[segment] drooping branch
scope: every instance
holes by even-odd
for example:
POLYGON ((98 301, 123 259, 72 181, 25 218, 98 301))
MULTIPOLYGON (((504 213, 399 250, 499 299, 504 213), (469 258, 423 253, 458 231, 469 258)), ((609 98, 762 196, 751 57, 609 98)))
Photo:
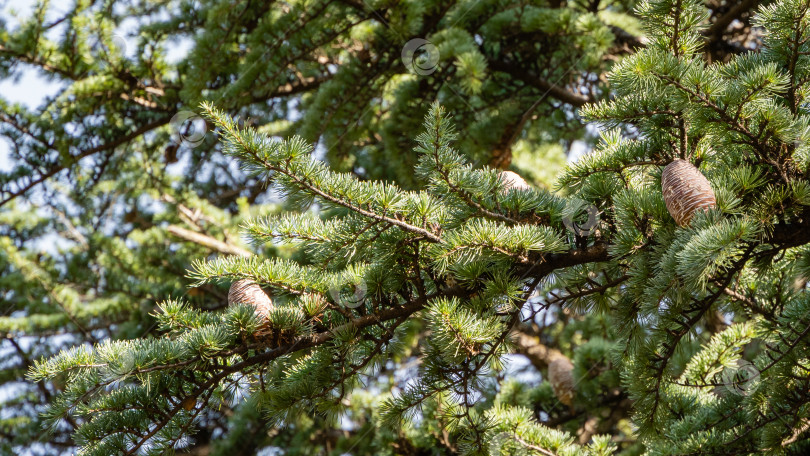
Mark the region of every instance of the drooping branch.
MULTIPOLYGON (((350 328, 360 330, 389 322, 401 322, 424 309, 427 304, 437 298, 446 297, 468 298, 475 292, 460 285, 454 285, 431 294, 418 296, 407 302, 384 309, 375 313, 356 317, 339 326, 313 334, 299 337, 288 343, 284 343, 246 357, 229 365, 221 362, 210 363, 211 358, 223 360, 238 355, 246 355, 261 347, 254 342, 245 342, 236 347, 232 347, 219 354, 209 355, 204 359, 199 355, 172 365, 158 366, 135 370, 129 375, 140 375, 161 370, 170 371, 207 364, 210 377, 189 394, 194 397, 203 397, 216 387, 230 375, 251 370, 256 366, 264 365, 280 357, 317 347, 329 343, 335 336, 350 328)), ((553 262, 541 258, 525 277, 535 284, 538 280, 559 267, 574 265, 602 258, 598 253, 606 251, 598 246, 596 249, 587 252, 577 249, 564 253, 555 255, 553 262)), ((160 420, 144 434, 140 435, 127 454, 133 454, 172 421, 184 406, 181 402, 161 416, 160 420)))
POLYGON ((80 76, 72 73, 67 70, 51 64, 38 57, 16 51, 0 44, 0 56, 5 55, 18 60, 38 67, 46 73, 57 74, 67 79, 73 80, 77 80, 80 76))
MULTIPOLYGON (((370 209, 365 209, 351 200, 344 198, 340 195, 325 190, 310 178, 298 174, 289 168, 289 160, 279 163, 268 160, 250 145, 245 143, 243 138, 239 135, 234 124, 230 122, 220 122, 219 126, 228 132, 227 133, 251 159, 268 171, 274 172, 284 175, 298 186, 312 195, 337 206, 343 207, 362 216, 397 226, 405 231, 417 234, 431 242, 442 243, 442 238, 431 231, 409 223, 401 219, 390 216, 383 213, 378 213, 370 209)), ((214 120, 218 112, 208 105, 202 106, 214 120)))
POLYGON ((20 196, 64 170, 68 168, 82 159, 98 153, 111 150, 136 138, 152 130, 170 123, 171 117, 163 117, 144 125, 130 133, 119 137, 107 143, 82 151, 77 154, 70 157, 68 163, 52 166, 46 171, 40 174, 37 178, 33 179, 27 184, 14 191, 4 191, 5 194, 0 201, 0 208, 15 198, 20 196))

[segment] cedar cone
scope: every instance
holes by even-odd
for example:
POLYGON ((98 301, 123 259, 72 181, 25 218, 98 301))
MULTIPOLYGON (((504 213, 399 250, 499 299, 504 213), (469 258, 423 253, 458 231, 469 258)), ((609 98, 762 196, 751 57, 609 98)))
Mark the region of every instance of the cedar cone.
POLYGON ((548 368, 548 379, 554 393, 560 402, 568 406, 572 406, 575 393, 575 383, 573 375, 573 364, 566 356, 559 356, 549 363, 548 368))
POLYGON ((716 207, 716 201, 714 193, 708 180, 696 167, 689 162, 681 159, 677 159, 665 167, 662 174, 662 188, 663 198, 668 210, 679 226, 687 226, 692 217, 697 210, 704 210, 716 207))
POLYGON ((272 299, 261 289, 259 285, 252 281, 247 279, 240 279, 233 283, 230 288, 228 295, 228 304, 231 305, 239 303, 243 303, 248 304, 254 307, 256 313, 267 319, 273 307, 272 299))
POLYGON ((501 171, 499 174, 501 180, 504 184, 504 192, 507 192, 512 189, 526 190, 531 188, 527 182, 518 174, 514 172, 510 171, 501 171))

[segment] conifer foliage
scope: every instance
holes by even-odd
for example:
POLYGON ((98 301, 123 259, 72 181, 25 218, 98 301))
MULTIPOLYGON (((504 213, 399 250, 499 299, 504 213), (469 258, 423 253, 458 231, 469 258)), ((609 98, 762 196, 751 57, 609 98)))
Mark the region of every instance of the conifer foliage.
POLYGON ((638 5, 649 41, 645 48, 620 60, 608 77, 614 98, 582 107, 582 116, 607 128, 595 151, 566 168, 555 192, 515 183, 515 178, 493 168, 476 166, 453 146, 460 139, 452 120, 439 103, 431 104, 416 143, 415 190, 340 172, 313 157, 313 145, 299 136, 275 139, 208 102, 201 107, 214 125, 225 154, 238 160, 247 173, 277 190, 296 211, 247 219, 240 228, 256 247, 295 248, 296 256, 231 255, 198 259, 187 272, 198 287, 246 282, 272 291, 272 302, 260 316, 252 305, 238 302, 217 311, 204 311, 183 300, 165 300, 155 314, 159 335, 78 346, 34 363, 28 374, 32 381, 64 378, 64 386, 45 413, 53 427, 68 419, 76 425, 75 441, 83 455, 158 454, 187 446, 209 409, 243 402, 239 420, 266 419, 275 425, 306 426, 306 418, 335 423, 347 417, 357 424, 369 453, 416 454, 438 440, 447 453, 561 455, 658 454, 802 454, 810 448, 810 190, 810 3, 805 0, 781 0, 760 8, 754 22, 762 29, 763 50, 708 62, 704 50, 708 12, 701 3, 687 0, 655 0, 638 5), (692 164, 709 182, 715 202, 691 213, 687 224, 672 218, 662 186, 664 168, 679 159, 692 164), (509 353, 518 349, 520 337, 544 337, 543 331, 558 331, 559 351, 545 354, 547 379, 535 387, 503 378, 509 353), (400 382, 389 364, 409 359, 420 361, 400 382), (380 401, 355 392, 371 384, 389 387, 380 401), (599 220, 586 231, 569 228, 587 225, 588 207, 594 207, 599 220), (629 409, 632 423, 611 413, 629 409), (550 309, 555 324, 544 323, 550 309))
MULTIPOLYGON (((226 152, 300 205, 301 214, 252 220, 243 228, 255 242, 298 243, 309 261, 231 257, 196 262, 190 275, 200 284, 250 279, 273 290, 278 297, 268 315, 272 335, 255 337, 259 319, 247 306, 237 305, 217 313, 203 313, 181 302, 165 302, 157 316, 165 333, 162 337, 76 348, 37 364, 29 374, 36 379, 69 373, 68 386, 48 412, 54 420, 72 415, 82 419, 77 438, 85 454, 159 453, 183 440, 204 408, 249 389, 263 412, 279 423, 294 421, 299 414, 337 418, 345 410, 344 401, 365 375, 408 353, 415 330, 431 332, 415 380, 379 405, 379 425, 394 429, 415 424, 417 414, 432 410, 457 437, 457 450, 470 454, 611 454, 617 447, 607 435, 577 445, 570 435, 541 424, 528 409, 500 401, 482 409, 478 399, 512 347, 510 329, 527 316, 522 310, 535 289, 579 291, 558 296, 576 311, 608 313, 616 342, 575 351, 573 378, 592 377, 588 349, 601 351, 621 374, 621 386, 632 398, 633 418, 640 440, 650 454, 703 454, 796 453, 807 446, 810 394, 810 306, 806 290, 810 193, 807 97, 810 78, 810 3, 786 0, 761 9, 756 21, 765 29, 763 53, 740 55, 725 63, 707 64, 700 52, 703 8, 699 3, 658 1, 640 5, 651 40, 647 48, 621 62, 610 76, 616 99, 583 108, 585 116, 610 126, 634 125, 642 134, 627 139, 617 130, 605 134, 597 151, 571 166, 559 181, 571 194, 562 197, 544 190, 515 188, 495 170, 473 167, 451 146, 456 137, 449 117, 434 103, 417 140, 417 175, 425 189, 407 192, 390 183, 365 181, 332 170, 311 156, 312 147, 302 139, 273 140, 206 104, 204 109, 217 128, 226 152), (679 227, 666 211, 660 183, 662 168, 678 158, 697 163, 716 191, 718 207, 696 212, 689 226, 679 227), (586 238, 566 231, 562 219, 574 197, 596 206, 602 213, 599 229, 586 238), (315 205, 329 217, 317 217, 304 210, 315 205), (615 296, 602 305, 589 293, 615 296)), ((567 402, 583 407, 603 394, 610 379, 583 383, 567 402)))
MULTIPOLYGON (((200 117, 199 103, 206 99, 272 137, 304 137, 331 168, 370 179, 384 177, 407 189, 415 189, 413 144, 428 106, 437 99, 457 117, 465 154, 478 163, 519 164, 527 181, 547 183, 565 161, 565 152, 573 140, 590 140, 575 108, 607 94, 604 74, 614 61, 637 47, 641 31, 632 12, 634 0, 612 0, 609 13, 590 3, 459 0, 313 0, 259 1, 254 0, 88 1, 13 0, 0 3, 0 454, 73 454, 77 450, 75 430, 82 420, 65 419, 49 429, 40 412, 64 391, 67 374, 35 383, 25 375, 34 362, 74 346, 86 349, 106 340, 152 339, 165 333, 154 316, 160 303, 174 298, 199 312, 224 309, 230 283, 192 287, 186 271, 193 260, 219 254, 307 260, 292 246, 250 248, 240 240, 239 225, 257 217, 289 211, 262 180, 241 172, 200 117), (403 58, 403 48, 415 38, 423 40, 431 64, 416 71, 403 58), (531 163, 543 163, 543 169, 526 175, 531 163)), ((318 417, 298 421, 295 426, 273 428, 251 401, 222 401, 200 413, 194 437, 177 444, 189 451, 234 455, 276 445, 306 454, 333 450, 356 435, 318 417)), ((351 400, 352 412, 365 417, 371 401, 351 400)), ((319 220, 290 216, 288 222, 300 229, 319 220)), ((342 299, 353 301, 355 293, 335 289, 342 299)), ((417 444, 429 448, 434 442, 422 437, 417 444)), ((352 451, 373 451, 361 444, 352 451)), ((311 306, 323 305, 316 295, 311 306)))

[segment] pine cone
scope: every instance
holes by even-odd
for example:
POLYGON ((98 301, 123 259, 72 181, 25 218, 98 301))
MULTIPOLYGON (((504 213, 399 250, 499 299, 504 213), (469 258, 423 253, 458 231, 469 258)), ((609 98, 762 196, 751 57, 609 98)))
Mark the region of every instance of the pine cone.
POLYGON ((668 210, 679 226, 687 226, 692 217, 697 210, 704 210, 716 207, 715 195, 706 177, 693 165, 688 161, 677 159, 665 167, 662 174, 662 189, 664 201, 668 210))
POLYGON ((531 188, 527 182, 518 174, 514 172, 510 171, 501 171, 499 175, 501 180, 504 184, 504 191, 506 192, 512 189, 517 189, 522 190, 531 188))
POLYGON ((263 291, 259 285, 252 281, 247 279, 241 279, 233 283, 230 288, 228 295, 228 304, 231 305, 239 303, 249 304, 255 308, 256 313, 267 319, 273 307, 272 299, 263 291))
POLYGON ((554 393, 560 402, 568 406, 572 406, 575 393, 575 383, 573 375, 573 370, 574 366, 568 358, 564 356, 560 356, 549 363, 548 372, 548 379, 554 393))

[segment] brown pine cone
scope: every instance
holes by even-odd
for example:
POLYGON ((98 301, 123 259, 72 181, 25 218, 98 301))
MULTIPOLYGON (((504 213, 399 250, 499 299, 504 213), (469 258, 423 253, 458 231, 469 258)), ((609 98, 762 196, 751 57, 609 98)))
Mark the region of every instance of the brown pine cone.
POLYGON ((510 171, 501 171, 499 175, 501 180, 504 184, 504 192, 507 192, 512 189, 517 189, 522 190, 531 188, 527 182, 518 174, 514 172, 510 171))
POLYGON ((664 201, 668 210, 679 226, 687 226, 692 217, 697 210, 704 210, 716 207, 715 195, 708 180, 697 168, 688 161, 677 159, 665 167, 662 174, 662 190, 664 201))
POLYGON ((573 370, 574 366, 568 358, 564 356, 560 356, 549 363, 548 370, 548 379, 554 393, 560 402, 568 406, 572 406, 575 393, 575 381, 573 375, 573 370))
POLYGON ((228 304, 231 305, 239 303, 249 304, 255 308, 256 313, 267 319, 273 307, 272 299, 263 291, 259 285, 252 281, 247 279, 240 279, 233 283, 230 288, 228 295, 228 304))

